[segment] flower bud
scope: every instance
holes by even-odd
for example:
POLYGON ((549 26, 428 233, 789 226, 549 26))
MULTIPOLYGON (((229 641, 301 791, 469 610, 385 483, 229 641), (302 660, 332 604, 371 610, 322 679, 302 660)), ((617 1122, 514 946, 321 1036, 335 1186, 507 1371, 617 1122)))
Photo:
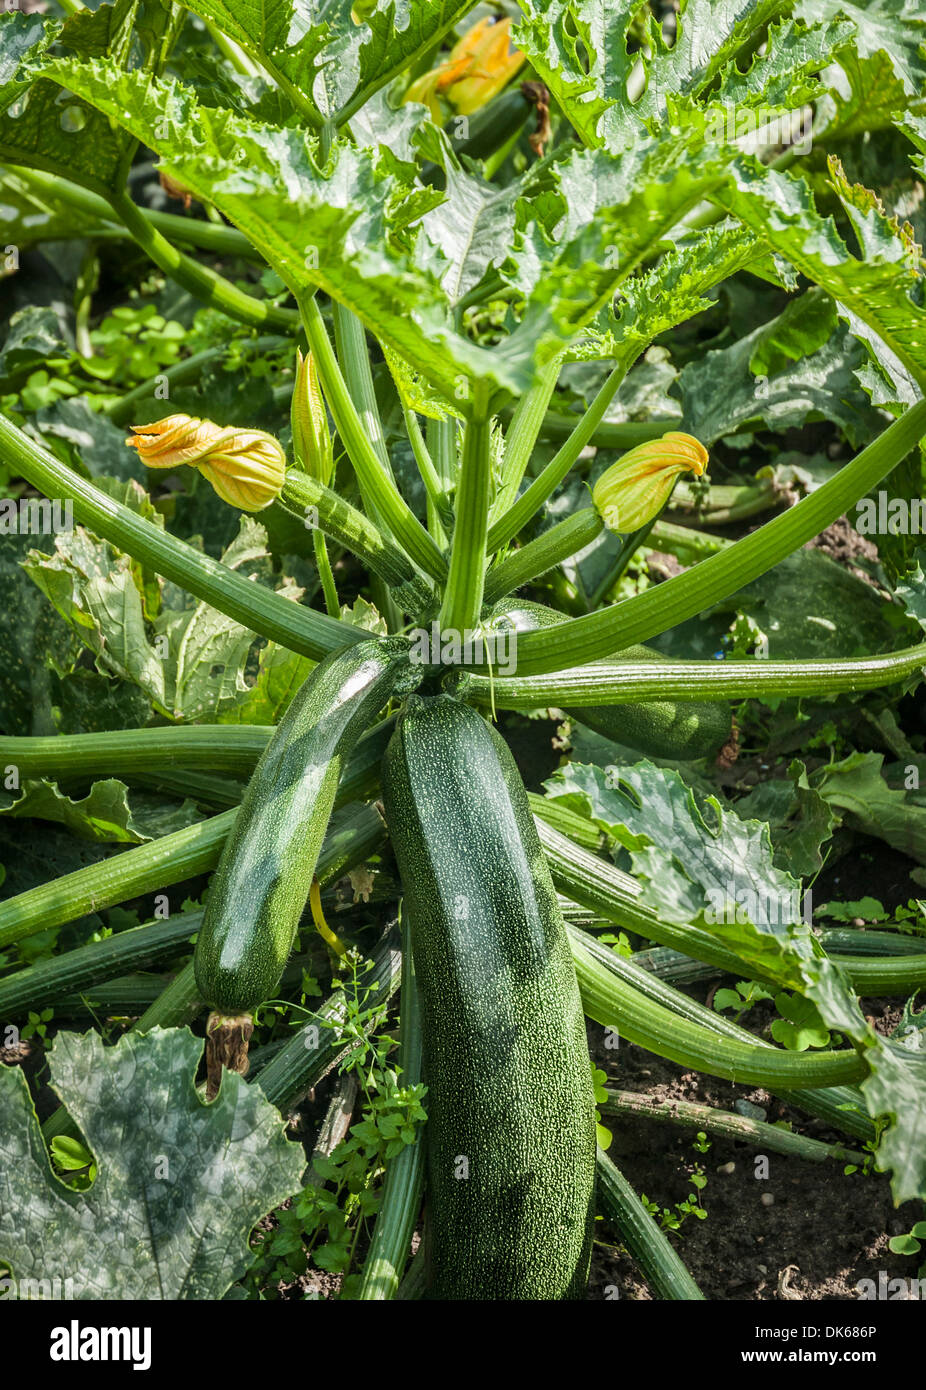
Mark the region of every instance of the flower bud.
POLYGON ((312 477, 326 486, 330 484, 334 468, 334 456, 326 409, 313 356, 310 351, 304 358, 297 347, 297 370, 291 406, 292 437, 296 463, 312 477))
POLYGON ((593 502, 608 529, 624 534, 634 532, 656 517, 668 500, 678 475, 689 470, 699 477, 704 473, 708 460, 708 452, 696 438, 681 432, 668 432, 662 438, 636 446, 603 473, 592 489, 593 502))
POLYGON ((127 445, 136 448, 142 461, 147 467, 172 469, 184 465, 196 468, 208 480, 222 500, 245 511, 254 512, 264 509, 280 495, 285 479, 285 455, 278 441, 271 435, 261 431, 222 427, 212 422, 179 414, 142 426, 133 426, 134 437, 126 440, 127 445))

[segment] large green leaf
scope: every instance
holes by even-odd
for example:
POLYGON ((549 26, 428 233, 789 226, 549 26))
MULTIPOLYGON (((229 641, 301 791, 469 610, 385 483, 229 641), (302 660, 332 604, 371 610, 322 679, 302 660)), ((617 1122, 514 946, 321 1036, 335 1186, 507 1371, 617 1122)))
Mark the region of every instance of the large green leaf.
POLYGON ((234 112, 200 106, 194 93, 177 82, 154 81, 98 60, 91 63, 55 62, 44 70, 129 129, 165 159, 165 173, 206 203, 212 203, 244 232, 293 290, 322 289, 354 312, 376 336, 385 341, 452 399, 463 381, 480 378, 517 393, 533 376, 531 345, 523 342, 493 352, 479 347, 456 332, 438 273, 420 268, 390 242, 397 185, 393 177, 382 170, 379 152, 339 142, 322 173, 314 137, 298 130, 256 124, 234 112))
POLYGON ((830 161, 832 183, 866 252, 864 259, 850 254, 832 219, 819 216, 808 186, 801 179, 769 169, 758 160, 743 157, 732 165, 729 178, 716 195, 716 200, 770 244, 807 277, 831 294, 847 317, 854 334, 865 342, 875 359, 894 360, 918 385, 921 393, 926 390, 926 310, 916 297, 923 275, 913 239, 883 215, 873 194, 849 186, 837 161, 830 161))
POLYGON ((53 1175, 24 1077, 20 1068, 0 1068, 0 1132, 4 1134, 5 1160, 0 1171, 0 1259, 8 1263, 21 1297, 121 1300, 218 1300, 252 1263, 247 1236, 262 1216, 299 1190, 305 1161, 301 1146, 286 1141, 281 1118, 256 1087, 248 1087, 239 1076, 225 1072, 219 1097, 208 1106, 198 1096, 194 1082, 203 1044, 186 1029, 154 1030, 145 1035, 128 1034, 107 1048, 96 1033, 57 1035, 50 1054, 51 1081, 95 1156, 97 1176, 89 1189, 79 1193, 63 1186, 53 1175))
POLYGON ((117 0, 116 5, 102 4, 95 10, 80 9, 63 23, 13 11, 0 14, 0 159, 49 171, 101 193, 122 191, 135 148, 135 140, 74 94, 45 79, 36 66, 52 46, 61 46, 85 58, 108 57, 118 68, 139 64, 150 74, 161 71, 178 30, 178 8, 164 0, 117 0))
POLYGON ((57 783, 43 779, 25 781, 18 796, 0 790, 0 815, 16 818, 31 818, 63 824, 76 838, 102 843, 142 844, 157 836, 185 828, 201 818, 191 801, 167 811, 160 806, 155 816, 136 815, 134 807, 129 804, 129 790, 126 784, 116 779, 104 779, 95 782, 86 796, 73 798, 61 791, 57 783))
MULTIPOLYGON (((147 695, 160 713, 176 721, 211 721, 232 710, 238 702, 260 700, 245 681, 245 669, 256 634, 204 602, 189 604, 186 595, 171 585, 156 585, 152 591, 131 559, 80 527, 57 537, 54 555, 33 552, 26 565, 27 572, 94 656, 101 671, 132 681, 147 695)), ((266 533, 252 518, 242 518, 240 533, 221 557, 228 568, 268 579, 266 533)), ((300 592, 287 584, 281 591, 286 598, 298 599, 300 592)), ((299 657, 283 663, 292 674, 301 669, 299 657)), ((274 660, 268 651, 263 665, 274 660)))
POLYGON ((440 0, 422 5, 411 0, 390 0, 362 7, 362 20, 351 0, 236 0, 183 0, 184 6, 228 34, 274 78, 298 108, 317 121, 363 104, 373 93, 431 49, 450 28, 472 7, 474 0, 440 0))
POLYGON ((644 761, 631 766, 596 767, 571 764, 557 772, 546 785, 548 795, 556 796, 606 830, 629 854, 635 875, 642 884, 642 899, 667 921, 694 926, 715 936, 764 977, 812 1002, 827 1027, 846 1035, 865 1056, 872 1070, 861 1085, 872 1114, 890 1118, 878 1151, 878 1167, 892 1170, 892 1190, 896 1203, 926 1194, 926 1058, 884 1040, 868 1023, 840 967, 828 958, 806 922, 800 919, 800 883, 775 864, 767 823, 743 820, 711 794, 696 797, 676 772, 644 761))
POLYGON ((810 419, 825 419, 839 424, 855 447, 870 440, 877 434, 884 421, 871 407, 853 374, 864 360, 864 353, 846 330, 835 333, 825 344, 798 360, 775 364, 775 370, 755 371, 751 367, 756 354, 766 350, 772 325, 763 325, 727 347, 706 353, 682 369, 678 383, 683 405, 684 428, 708 445, 725 435, 734 435, 764 425, 778 433, 802 425, 810 419))
POLYGON ((813 29, 787 22, 768 30, 763 51, 746 70, 733 61, 787 8, 774 0, 689 0, 680 7, 675 42, 667 45, 655 20, 646 21, 636 0, 590 0, 520 0, 524 18, 514 35, 586 145, 619 151, 646 129, 669 122, 702 96, 741 112, 754 106, 792 108, 809 96, 808 78, 823 68, 853 35, 855 26, 846 22, 822 24, 813 29), (628 38, 643 46, 629 53, 628 38))
POLYGON ((864 59, 883 54, 889 59, 891 68, 909 96, 922 96, 926 83, 926 9, 921 0, 865 0, 864 4, 849 3, 845 0, 798 0, 794 11, 808 22, 819 23, 842 15, 852 20, 857 30, 855 46, 860 57, 864 59))

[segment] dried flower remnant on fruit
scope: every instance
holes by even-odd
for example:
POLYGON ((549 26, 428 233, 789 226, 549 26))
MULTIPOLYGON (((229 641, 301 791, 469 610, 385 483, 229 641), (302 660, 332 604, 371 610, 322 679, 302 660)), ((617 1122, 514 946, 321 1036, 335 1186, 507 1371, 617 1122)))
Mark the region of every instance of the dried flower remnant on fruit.
POLYGON ((706 449, 697 439, 685 433, 672 431, 657 440, 650 441, 633 448, 602 474, 595 484, 592 493, 594 505, 608 529, 624 534, 636 531, 657 516, 668 500, 677 479, 683 472, 692 472, 699 477, 704 473, 709 457, 706 449))
POLYGON ((280 495, 285 479, 285 455, 278 441, 263 431, 221 427, 213 422, 179 414, 142 426, 133 426, 134 437, 125 440, 128 445, 137 449, 142 462, 149 468, 173 469, 185 465, 196 468, 210 483, 222 500, 245 511, 256 512, 268 506, 280 495))
POLYGON ((421 102, 429 107, 432 120, 437 124, 443 124, 444 115, 439 98, 444 96, 458 114, 465 115, 480 109, 504 88, 525 61, 525 55, 511 46, 511 20, 506 18, 498 22, 489 17, 480 21, 462 36, 445 60, 413 82, 405 93, 404 102, 421 102))
POLYGON ((334 456, 326 409, 313 356, 310 351, 304 358, 297 347, 297 368, 291 408, 291 419, 293 446, 297 465, 301 467, 312 477, 326 486, 330 484, 334 468, 334 456))

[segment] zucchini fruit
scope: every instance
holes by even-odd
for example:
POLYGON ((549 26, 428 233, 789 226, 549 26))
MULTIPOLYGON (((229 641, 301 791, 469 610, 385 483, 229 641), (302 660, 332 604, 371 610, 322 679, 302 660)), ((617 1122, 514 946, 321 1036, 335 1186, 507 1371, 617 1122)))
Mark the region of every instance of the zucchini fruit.
POLYGON ((408 641, 399 638, 365 640, 330 655, 311 672, 289 707, 255 769, 211 885, 194 957, 197 987, 205 1000, 221 1015, 243 1015, 272 995, 283 971, 308 896, 343 765, 363 731, 392 696, 412 690, 421 678, 421 668, 410 665, 408 641))
POLYGON ((426 1234, 429 1297, 441 1299, 518 1300, 580 1298, 588 1281, 596 1147, 593 1091, 584 1021, 566 930, 521 781, 508 747, 477 711, 445 694, 433 698, 409 697, 382 765, 384 802, 410 926, 421 1007, 427 1113, 428 1208, 426 1234))
MULTIPOLYGON (((565 713, 601 735, 649 756, 661 759, 696 759, 715 756, 731 736, 732 714, 729 703, 658 700, 578 708, 565 713)), ((493 626, 514 627, 516 631, 529 631, 566 622, 566 616, 542 605, 524 600, 508 600, 495 608, 490 621, 493 626)), ((642 645, 633 645, 621 650, 620 657, 635 661, 658 662, 665 659, 660 652, 642 645)))

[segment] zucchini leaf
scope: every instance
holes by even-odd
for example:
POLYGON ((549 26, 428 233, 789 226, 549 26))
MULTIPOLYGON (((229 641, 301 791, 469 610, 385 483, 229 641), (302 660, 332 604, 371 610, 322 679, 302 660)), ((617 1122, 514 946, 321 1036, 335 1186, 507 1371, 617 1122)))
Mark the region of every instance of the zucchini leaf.
POLYGON ((0 816, 35 819, 60 823, 79 839, 105 843, 141 844, 193 824, 202 818, 191 800, 171 807, 157 798, 138 798, 146 809, 138 810, 129 804, 129 787, 117 779, 97 780, 85 796, 75 799, 62 792, 56 782, 45 779, 24 781, 18 797, 0 790, 0 816))
POLYGON ((124 1035, 115 1046, 105 1047, 97 1034, 58 1033, 49 1055, 51 1081, 94 1155, 97 1175, 89 1189, 75 1193, 54 1177, 21 1068, 0 1068, 0 1130, 5 1136, 5 1161, 0 1170, 0 1258, 11 1266, 14 1280, 59 1281, 52 1296, 78 1299, 219 1300, 252 1262, 247 1238, 259 1219, 300 1189, 305 1159, 300 1145, 286 1141, 282 1120, 257 1087, 248 1087, 239 1076, 226 1072, 218 1098, 210 1106, 201 1101, 193 1084, 203 1044, 185 1028, 124 1035))
MULTIPOLYGON (((27 572, 84 645, 95 655, 99 671, 133 682, 147 695, 156 711, 173 720, 210 722, 244 701, 271 714, 312 665, 296 655, 278 657, 273 643, 262 658, 257 691, 244 678, 256 634, 204 602, 192 602, 175 585, 149 582, 130 558, 80 527, 56 537, 54 554, 33 551, 24 565, 27 572)), ((264 528, 249 517, 242 517, 239 535, 222 556, 223 564, 257 578, 270 578, 264 528)), ((277 592, 295 602, 302 592, 286 580, 277 592)))
POLYGON ((864 1053, 872 1071, 861 1084, 872 1115, 890 1119, 876 1154, 879 1168, 892 1170, 892 1187, 895 1203, 926 1195, 926 1057, 888 1042, 869 1025, 841 968, 827 956, 800 915, 801 883, 775 864, 768 824, 742 818, 712 795, 696 796, 673 769, 658 768, 646 760, 631 766, 602 768, 569 764, 546 783, 547 795, 564 796, 567 806, 587 816, 628 851, 635 875, 642 886, 642 899, 667 921, 696 927, 717 937, 763 976, 813 1004, 826 1028, 840 1032, 864 1053))

